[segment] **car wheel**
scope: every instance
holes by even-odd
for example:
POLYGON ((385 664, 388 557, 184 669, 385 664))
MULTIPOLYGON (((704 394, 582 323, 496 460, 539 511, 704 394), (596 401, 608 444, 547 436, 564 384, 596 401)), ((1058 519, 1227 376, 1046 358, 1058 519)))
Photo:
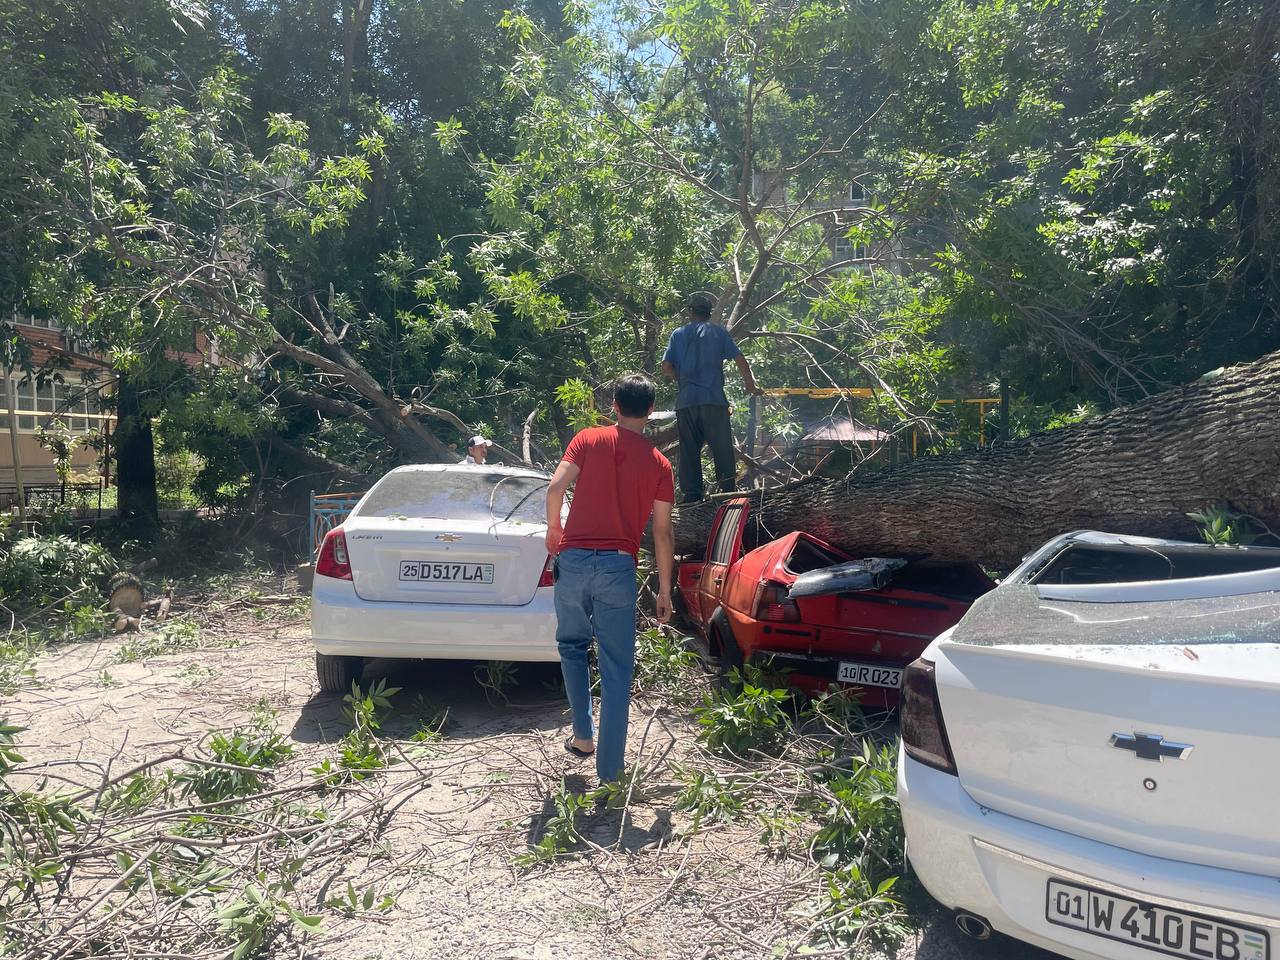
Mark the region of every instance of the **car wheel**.
POLYGON ((743 654, 733 635, 732 631, 726 623, 719 621, 712 624, 712 643, 719 657, 719 667, 718 671, 720 680, 723 685, 728 685, 735 671, 740 675, 744 660, 743 654))
POLYGON ((344 693, 349 692, 353 683, 359 683, 362 678, 365 660, 361 657, 328 655, 316 652, 316 671, 321 691, 332 693, 344 693))

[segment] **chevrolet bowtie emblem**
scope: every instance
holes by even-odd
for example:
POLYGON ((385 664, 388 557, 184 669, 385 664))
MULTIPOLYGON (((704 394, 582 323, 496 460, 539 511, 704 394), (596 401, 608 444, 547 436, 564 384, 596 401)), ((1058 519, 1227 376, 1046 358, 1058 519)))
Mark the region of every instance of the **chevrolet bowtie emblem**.
POLYGON ((462 536, 450 533, 442 533, 435 536, 435 540, 450 543, 455 543, 463 540, 462 536))
POLYGON ((1162 762, 1165 758, 1184 759, 1190 755, 1193 749, 1192 745, 1168 741, 1158 734, 1135 732, 1131 734, 1113 733, 1110 738, 1110 744, 1115 747, 1131 751, 1140 759, 1162 762))

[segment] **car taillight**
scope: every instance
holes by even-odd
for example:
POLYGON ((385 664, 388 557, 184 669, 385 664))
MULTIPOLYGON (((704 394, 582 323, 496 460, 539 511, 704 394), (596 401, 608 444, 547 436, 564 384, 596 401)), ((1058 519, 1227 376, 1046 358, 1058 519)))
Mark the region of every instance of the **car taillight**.
POLYGON ((352 581, 353 577, 344 532, 338 527, 331 530, 324 539, 315 566, 315 575, 352 581))
POLYGON ((538 588, 550 587, 554 586, 555 581, 553 568, 554 564, 554 557, 548 556, 538 583, 538 588))
POLYGON ((795 623, 800 621, 800 613, 797 604, 788 598, 788 587, 770 580, 761 583, 757 591, 754 609, 754 618, 762 621, 795 623))
POLYGON ((906 753, 914 759, 938 770, 955 775, 957 771, 945 728, 938 696, 934 663, 923 659, 918 659, 905 668, 900 718, 901 733, 906 753))

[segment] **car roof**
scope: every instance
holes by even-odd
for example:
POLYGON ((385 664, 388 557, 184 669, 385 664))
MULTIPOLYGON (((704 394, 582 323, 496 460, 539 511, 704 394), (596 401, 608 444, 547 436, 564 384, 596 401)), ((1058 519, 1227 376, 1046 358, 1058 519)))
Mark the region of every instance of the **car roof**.
POLYGON ((1259 546, 1213 545, 1203 542, 1167 539, 1083 529, 1063 534, 1053 538, 1026 554, 1016 568, 1005 577, 1003 582, 1026 582, 1064 550, 1079 545, 1108 549, 1136 548, 1142 550, 1164 550, 1184 555, 1197 553, 1210 554, 1214 552, 1229 551, 1261 557, 1275 557, 1275 566, 1280 566, 1280 548, 1259 546))
POLYGON ((491 475, 548 479, 551 474, 534 468, 481 464, 467 464, 415 464, 398 466, 387 473, 391 474, 420 473, 456 473, 464 475, 491 475))

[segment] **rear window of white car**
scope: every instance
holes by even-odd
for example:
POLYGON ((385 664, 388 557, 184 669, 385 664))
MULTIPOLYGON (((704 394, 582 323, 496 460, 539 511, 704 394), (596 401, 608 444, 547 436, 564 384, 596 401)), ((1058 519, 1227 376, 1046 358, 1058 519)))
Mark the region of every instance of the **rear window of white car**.
POLYGON ((408 471, 388 474, 369 494, 355 512, 360 517, 399 517, 502 522, 545 523, 545 492, 549 479, 541 477, 488 472, 474 467, 455 471, 408 471))
POLYGON ((1127 602, 1085 602, 1041 597, 1034 586, 1005 585, 977 600, 952 634, 952 641, 981 646, 1034 644, 1111 645, 1274 643, 1280 640, 1280 593, 1275 591, 1175 600, 1127 602))

